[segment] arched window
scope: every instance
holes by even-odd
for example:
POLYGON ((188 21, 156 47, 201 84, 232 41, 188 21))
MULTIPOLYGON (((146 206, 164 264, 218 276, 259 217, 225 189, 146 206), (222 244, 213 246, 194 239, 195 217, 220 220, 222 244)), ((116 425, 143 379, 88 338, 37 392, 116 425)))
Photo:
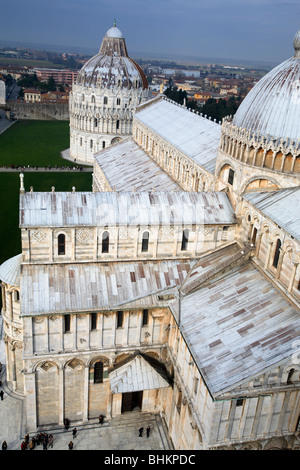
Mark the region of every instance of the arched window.
POLYGON ((65 235, 63 234, 59 234, 58 237, 58 255, 65 255, 65 235))
POLYGON ((102 253, 109 253, 109 234, 107 231, 103 233, 102 238, 102 253))
POLYGON ((276 245, 273 261, 273 265, 276 269, 277 268, 280 254, 281 242, 281 241, 282 240, 278 239, 276 245))
POLYGON ((108 103, 108 98, 106 97, 104 97, 104 105, 108 103))
POLYGON ((234 169, 233 171, 230 167, 228 177, 228 183, 232 185, 234 180, 234 169))
POLYGON ((94 366, 94 383, 103 383, 103 363, 99 361, 100 362, 96 362, 94 366))
POLYGON ((255 244, 257 235, 257 229, 255 226, 253 229, 252 238, 251 240, 252 244, 255 244))
POLYGON ((142 252, 148 252, 149 240, 149 231, 148 233, 147 231, 143 233, 142 240, 142 252))
POLYGON ((287 384, 291 384, 293 383, 292 380, 293 376, 295 372, 295 369, 292 368, 292 370, 291 368, 288 374, 287 380, 287 384))
POLYGON ((104 150, 105 146, 105 141, 102 141, 102 147, 104 150))
POLYGON ((98 122, 97 118, 94 118, 94 127, 97 127, 98 126, 98 122))
POLYGON ((93 103, 94 105, 95 101, 95 97, 94 94, 91 98, 91 103, 93 103))
POLYGON ((116 122, 116 128, 118 131, 120 123, 120 122, 118 119, 116 122))
POLYGON ((183 232, 182 236, 181 251, 186 251, 188 246, 188 244, 189 230, 187 229, 186 228, 183 232))
POLYGON ((119 99, 121 98, 117 98, 117 105, 120 105, 121 100, 119 99))
POLYGON ((90 149, 94 148, 93 147, 93 140, 90 140, 90 149))

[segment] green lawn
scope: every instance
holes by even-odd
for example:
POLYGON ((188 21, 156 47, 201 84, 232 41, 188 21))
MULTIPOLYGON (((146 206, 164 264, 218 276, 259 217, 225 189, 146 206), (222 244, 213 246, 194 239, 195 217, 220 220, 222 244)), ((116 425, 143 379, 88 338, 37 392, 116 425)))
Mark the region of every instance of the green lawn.
POLYGON ((21 165, 39 166, 40 167, 47 165, 54 166, 71 166, 72 163, 62 159, 59 153, 69 147, 69 121, 43 121, 21 120, 16 122, 0 136, 0 166, 21 165))
MULTIPOLYGON (((19 225, 19 190, 20 184, 19 173, 0 173, 0 218, 1 222, 0 235, 0 264, 21 252, 21 239, 19 225)), ((32 185, 34 191, 51 191, 51 187, 54 186, 56 191, 71 191, 74 185, 77 191, 92 191, 92 177, 91 173, 37 173, 24 173, 24 180, 25 190, 29 191, 32 185)))

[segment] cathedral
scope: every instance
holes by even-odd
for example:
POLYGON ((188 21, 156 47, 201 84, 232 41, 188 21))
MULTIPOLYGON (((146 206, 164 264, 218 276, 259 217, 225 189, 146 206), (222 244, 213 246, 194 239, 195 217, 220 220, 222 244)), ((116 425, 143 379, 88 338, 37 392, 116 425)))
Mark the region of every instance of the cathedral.
POLYGON ((93 163, 92 192, 42 192, 26 191, 24 175, 20 174, 19 222, 23 252, 0 265, 8 385, 26 398, 26 431, 31 432, 53 426, 62 426, 66 417, 75 425, 96 422, 101 413, 108 419, 135 410, 160 415, 175 450, 194 450, 247 449, 260 450, 300 448, 300 142, 300 30, 294 37, 294 55, 273 69, 258 82, 245 98, 234 116, 229 116, 220 123, 169 100, 163 94, 151 99, 144 73, 128 56, 123 35, 115 25, 106 33, 99 54, 85 64, 73 89, 70 104, 70 155, 80 161, 93 163))

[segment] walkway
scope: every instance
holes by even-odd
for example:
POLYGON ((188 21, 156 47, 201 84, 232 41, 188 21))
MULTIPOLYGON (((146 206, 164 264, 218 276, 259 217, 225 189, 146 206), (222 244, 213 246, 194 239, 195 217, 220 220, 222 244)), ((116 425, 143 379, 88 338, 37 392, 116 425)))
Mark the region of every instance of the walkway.
MULTIPOLYGON (((61 427, 49 426, 38 431, 41 432, 46 432, 53 435, 54 441, 54 445, 52 450, 68 450, 68 443, 72 440, 74 444, 73 450, 169 450, 173 448, 166 431, 164 423, 160 415, 149 413, 143 413, 139 411, 134 411, 129 413, 125 413, 106 422, 102 425, 98 424, 98 420, 94 420, 85 425, 72 423, 68 431, 61 427), (72 431, 75 425, 78 431, 77 437, 73 440, 72 436, 72 431), (140 427, 144 427, 144 433, 143 437, 139 437, 138 431, 140 427), (149 425, 151 430, 149 438, 146 437, 145 429, 149 425)), ((2 385, 1 389, 5 392, 3 401, 0 400, 0 450, 4 440, 6 440, 9 450, 19 450, 26 431, 24 420, 24 413, 25 403, 23 398, 10 390, 7 385, 5 379, 5 351, 3 339, 3 320, 0 314, 0 361, 2 364, 2 370, 1 375, 2 385)), ((41 445, 34 450, 43 450, 43 446, 41 445)))

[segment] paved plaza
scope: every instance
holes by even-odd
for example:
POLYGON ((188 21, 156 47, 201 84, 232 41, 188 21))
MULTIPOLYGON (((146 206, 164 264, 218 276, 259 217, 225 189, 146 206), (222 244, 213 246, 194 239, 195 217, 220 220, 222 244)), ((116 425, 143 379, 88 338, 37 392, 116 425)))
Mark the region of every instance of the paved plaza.
MULTIPOLYGON (((167 435, 163 421, 160 416, 149 413, 142 413, 138 411, 123 414, 110 420, 102 425, 96 420, 92 421, 85 425, 72 422, 68 431, 61 427, 51 427, 38 430, 38 432, 45 432, 53 435, 54 447, 47 450, 68 450, 68 445, 71 440, 74 445, 73 450, 117 450, 121 451, 140 450, 172 450, 172 445, 167 435), (72 432, 75 425, 78 431, 77 437, 73 439, 72 432), (144 427, 143 437, 139 437, 139 427, 144 427), (146 432, 147 426, 150 426, 150 435, 147 439, 146 432)), ((0 361, 2 364, 1 378, 2 384, 1 388, 4 392, 3 400, 0 400, 0 450, 4 439, 8 445, 8 450, 20 450, 23 439, 26 433, 25 424, 23 420, 25 404, 23 397, 14 393, 9 389, 5 380, 5 349, 3 339, 3 320, 0 314, 0 361)), ((35 450, 43 450, 43 445, 35 446, 35 450)))

